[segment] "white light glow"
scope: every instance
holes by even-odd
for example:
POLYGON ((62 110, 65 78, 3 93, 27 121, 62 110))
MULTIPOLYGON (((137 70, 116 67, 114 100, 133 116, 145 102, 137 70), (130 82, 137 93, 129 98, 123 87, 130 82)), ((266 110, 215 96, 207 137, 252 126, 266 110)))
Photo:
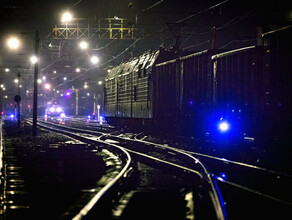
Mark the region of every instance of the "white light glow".
POLYGON ((70 12, 67 12, 63 13, 61 21, 64 22, 70 22, 72 19, 72 14, 70 12))
POLYGON ((32 64, 36 64, 38 62, 38 58, 36 56, 32 56, 30 59, 30 60, 32 64))
POLYGON ((51 87, 51 85, 47 83, 46 85, 45 83, 45 89, 50 89, 51 87))
POLYGON ((19 40, 17 38, 13 37, 9 39, 8 38, 7 44, 10 49, 15 49, 19 48, 20 44, 19 40))
POLYGON ((98 57, 96 56, 92 56, 91 59, 92 64, 97 64, 99 61, 98 57))
POLYGON ((80 48, 84 50, 88 48, 88 43, 84 41, 82 41, 82 43, 81 41, 79 45, 80 47, 80 48))

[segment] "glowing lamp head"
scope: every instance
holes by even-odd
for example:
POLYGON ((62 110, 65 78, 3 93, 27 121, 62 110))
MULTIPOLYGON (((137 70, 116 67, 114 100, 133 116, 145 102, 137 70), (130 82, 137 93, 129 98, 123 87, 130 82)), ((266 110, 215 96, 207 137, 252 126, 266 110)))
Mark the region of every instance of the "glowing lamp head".
POLYGON ((70 22, 72 19, 72 14, 70 12, 67 12, 63 13, 61 20, 63 22, 70 22))
POLYGON ((225 132, 229 130, 230 126, 226 121, 221 121, 219 124, 219 129, 221 132, 225 132))
POLYGON ((9 39, 8 38, 7 44, 9 48, 14 50, 18 48, 19 48, 20 44, 20 42, 17 38, 13 37, 9 39))
POLYGON ((53 107, 51 107, 50 110, 50 112, 53 112, 51 113, 55 112, 55 108, 53 107))

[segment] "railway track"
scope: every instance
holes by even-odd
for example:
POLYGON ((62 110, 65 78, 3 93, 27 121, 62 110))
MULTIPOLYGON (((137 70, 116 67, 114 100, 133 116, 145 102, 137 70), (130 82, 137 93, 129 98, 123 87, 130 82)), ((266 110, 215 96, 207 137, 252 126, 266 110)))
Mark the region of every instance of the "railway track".
MULTIPOLYGON (((188 158, 196 156, 195 163, 201 161, 206 165, 211 173, 209 173, 218 183, 221 188, 225 190, 227 196, 225 196, 225 204, 233 219, 237 217, 238 211, 244 202, 247 204, 249 203, 255 206, 258 202, 262 202, 265 207, 269 207, 272 211, 269 216, 275 216, 283 212, 283 217, 292 206, 290 186, 291 184, 291 176, 287 174, 261 167, 217 157, 205 154, 175 148, 164 144, 160 144, 146 141, 142 138, 134 137, 135 141, 122 134, 118 135, 103 134, 100 138, 102 140, 112 141, 121 144, 124 148, 123 142, 127 143, 126 148, 130 151, 139 149, 143 154, 147 154, 148 158, 152 156, 151 154, 156 154, 160 150, 164 152, 164 158, 165 156, 165 151, 169 150, 169 154, 172 154, 176 159, 182 154, 187 155, 188 158), (234 194, 248 200, 247 197, 252 198, 255 202, 244 201, 238 202, 239 199, 232 195, 234 191, 241 192, 234 194), (132 144, 128 143, 132 140, 132 144), (250 196, 246 196, 247 193, 250 196)), ((185 159, 178 159, 176 162, 183 165, 185 163, 185 159)), ((251 211, 249 214, 243 216, 250 218, 251 211)), ((260 210, 251 209, 254 213, 260 210)), ((97 133, 92 131, 86 131, 89 132, 97 133)), ((140 154, 137 152, 133 154, 140 154)))
MULTIPOLYGON (((180 185, 188 185, 188 192, 183 196, 190 198, 195 205, 191 205, 190 211, 195 208, 192 212, 197 216, 210 219, 225 219, 226 215, 219 190, 216 184, 202 163, 194 157, 186 153, 171 149, 163 149, 157 146, 123 137, 106 133, 94 131, 90 131, 78 128, 70 128, 63 125, 57 125, 53 123, 48 123, 41 121, 38 126, 71 136, 84 142, 92 143, 96 143, 126 151, 135 165, 131 168, 133 173, 137 172, 137 167, 147 167, 156 171, 154 172, 166 172, 168 177, 173 181, 179 179, 180 185), (181 184, 182 179, 185 184, 181 184)), ((120 174, 116 176, 116 181, 109 187, 99 191, 86 206, 85 205, 73 219, 80 219, 84 216, 88 216, 91 213, 98 213, 97 203, 105 197, 111 187, 116 183, 127 182, 125 176, 130 165, 120 174), (95 211, 90 211, 94 208, 95 211)), ((128 198, 127 204, 132 200, 133 195, 147 195, 156 193, 165 195, 166 191, 157 189, 152 186, 138 185, 124 193, 119 196, 119 199, 112 199, 116 201, 123 201, 125 202, 117 202, 116 207, 120 207, 126 202, 124 198, 128 198), (142 193, 146 191, 147 193, 142 193)), ((176 190, 176 193, 181 194, 182 186, 179 186, 180 190, 176 190)), ((125 208, 116 208, 117 210, 124 210, 125 208)), ((121 213, 121 211, 116 211, 115 213, 121 213)), ((130 208, 133 203, 130 202, 130 208)), ((129 211, 124 212, 129 214, 129 211)), ((138 173, 144 173, 140 171, 138 173)), ((144 180, 146 183, 148 180, 144 180)))

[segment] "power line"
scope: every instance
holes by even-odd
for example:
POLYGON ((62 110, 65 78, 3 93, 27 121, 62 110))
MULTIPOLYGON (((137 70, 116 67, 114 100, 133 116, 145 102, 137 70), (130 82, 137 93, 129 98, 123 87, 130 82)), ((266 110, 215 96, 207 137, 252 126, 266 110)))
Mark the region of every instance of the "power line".
MULTIPOLYGON (((136 43, 143 38, 137 38, 132 44, 123 51, 117 55, 115 56, 111 59, 99 65, 92 67, 91 67, 86 70, 81 74, 72 79, 67 81, 68 82, 72 82, 77 79, 81 77, 87 73, 89 71, 93 69, 99 68, 100 67, 113 61, 122 55, 127 51, 136 43)), ((57 87, 61 86, 66 83, 62 83, 56 86, 57 87)))
POLYGON ((200 11, 188 16, 188 17, 182 19, 175 22, 176 23, 180 23, 189 19, 197 15, 201 14, 210 10, 219 6, 228 2, 230 0, 225 0, 212 6, 208 8, 201 11, 200 11))
POLYGON ((239 40, 233 40, 224 45, 219 48, 220 49, 222 49, 233 43, 241 43, 245 42, 254 41, 258 39, 261 39, 259 38, 251 38, 253 39, 239 40))
POLYGON ((144 12, 156 6, 164 1, 165 0, 161 0, 157 2, 145 9, 142 9, 142 12, 144 12))

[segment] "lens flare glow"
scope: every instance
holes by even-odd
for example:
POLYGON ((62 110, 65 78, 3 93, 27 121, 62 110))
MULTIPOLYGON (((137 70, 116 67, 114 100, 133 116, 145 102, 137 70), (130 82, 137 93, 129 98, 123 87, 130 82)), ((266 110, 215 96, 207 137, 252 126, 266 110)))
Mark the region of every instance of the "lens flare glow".
POLYGON ((226 121, 221 121, 219 124, 219 129, 221 132, 225 132, 229 130, 230 126, 226 121))

